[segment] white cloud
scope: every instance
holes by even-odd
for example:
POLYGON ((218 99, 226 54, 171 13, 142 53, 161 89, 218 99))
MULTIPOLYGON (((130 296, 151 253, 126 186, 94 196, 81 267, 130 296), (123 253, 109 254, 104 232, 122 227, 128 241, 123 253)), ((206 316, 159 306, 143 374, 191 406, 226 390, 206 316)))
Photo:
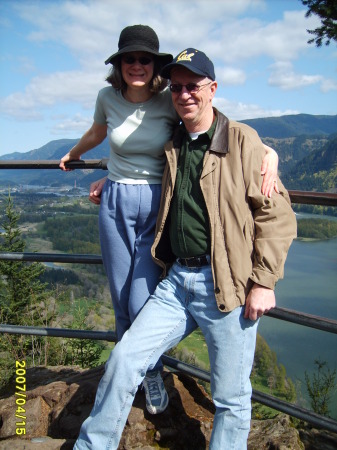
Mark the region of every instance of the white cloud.
POLYGON ((317 25, 317 21, 315 18, 305 19, 303 11, 292 11, 290 12, 284 12, 283 19, 268 23, 256 18, 245 18, 234 20, 225 21, 217 29, 215 33, 210 33, 207 37, 207 45, 206 50, 213 58, 217 57, 228 64, 235 62, 249 61, 261 56, 266 56, 276 61, 281 60, 293 60, 297 58, 301 52, 307 49, 307 45, 308 35, 306 29, 317 25))
POLYGON ((100 77, 97 72, 88 73, 77 71, 70 71, 68 72, 57 72, 49 75, 34 77, 26 88, 24 92, 18 92, 11 94, 0 102, 0 111, 5 116, 13 116, 19 119, 32 120, 42 116, 43 109, 52 107, 58 103, 65 104, 75 102, 79 104, 86 109, 93 109, 98 90, 104 86, 104 79, 103 72, 100 77))
POLYGON ((330 91, 337 91, 337 80, 335 79, 324 79, 321 84, 321 91, 324 93, 326 93, 330 91))
POLYGON ((72 135, 75 131, 79 135, 83 134, 87 130, 89 129, 92 124, 92 117, 85 117, 80 114, 76 114, 73 118, 58 119, 56 124, 51 130, 52 134, 65 136, 66 135, 72 135))
POLYGON ((246 80, 246 76, 243 70, 234 68, 232 67, 222 67, 220 68, 216 68, 215 73, 216 71, 216 76, 217 80, 220 84, 227 85, 240 85, 244 84, 246 80))
POLYGON ((291 90, 301 88, 322 82, 323 78, 321 75, 311 75, 299 74, 294 72, 292 64, 289 62, 277 62, 272 67, 272 72, 270 76, 268 81, 269 85, 281 88, 283 90, 291 90))
POLYGON ((230 101, 224 98, 215 98, 213 102, 217 109, 224 113, 229 119, 234 120, 240 120, 256 118, 269 117, 278 117, 284 115, 294 114, 298 114, 300 111, 288 109, 283 111, 279 109, 267 110, 260 106, 255 104, 251 104, 239 102, 230 101))
POLYGON ((31 73, 36 72, 36 67, 33 60, 24 56, 23 57, 19 57, 17 61, 18 65, 18 71, 24 75, 27 76, 28 73, 31 73))
MULTIPOLYGON (((321 82, 321 92, 327 92, 336 88, 335 80, 325 80, 319 75, 303 75, 295 73, 289 62, 295 59, 308 48, 306 29, 316 27, 316 18, 305 19, 301 4, 298 11, 285 11, 281 19, 267 22, 250 14, 268 7, 265 0, 222 0, 216 1, 198 0, 191 2, 176 0, 165 2, 158 0, 126 0, 116 3, 107 0, 32 2, 10 2, 16 6, 18 16, 33 26, 27 38, 42 49, 52 45, 61 47, 60 54, 73 55, 72 65, 79 66, 78 70, 42 74, 30 79, 26 72, 27 83, 25 88, 14 91, 1 100, 0 106, 3 116, 24 120, 41 120, 46 109, 59 108, 69 103, 76 103, 79 109, 93 109, 97 91, 105 85, 104 80, 108 69, 103 62, 111 53, 116 51, 119 34, 123 27, 133 23, 147 23, 158 32, 162 51, 169 51, 174 54, 187 46, 194 46, 203 50, 215 61, 217 78, 221 85, 242 85, 246 83, 246 73, 249 68, 265 78, 265 62, 259 66, 259 57, 266 57, 275 61, 269 81, 271 85, 287 91, 321 82), (242 19, 242 13, 248 14, 242 19)), ((235 104, 232 109, 242 115, 254 113, 255 118, 258 114, 259 106, 235 104)), ((36 62, 20 59, 32 69, 39 66, 36 62)), ((281 114, 281 111, 268 111, 270 115, 281 114)), ((23 53, 16 55, 18 59, 26 57, 23 53)), ((262 109, 260 114, 265 115, 262 109)))
MULTIPOLYGON (((65 47, 64 54, 69 50, 80 65, 80 70, 41 74, 31 79, 26 75, 28 82, 24 90, 11 93, 1 101, 0 106, 3 115, 14 117, 21 120, 34 120, 42 117, 44 108, 51 108, 55 105, 76 102, 83 108, 93 108, 98 89, 102 87, 108 68, 102 63, 111 53, 116 51, 120 30, 129 23, 149 23, 158 33, 161 44, 161 50, 176 53, 184 46, 202 47, 210 36, 211 43, 218 39, 216 31, 219 23, 223 24, 227 21, 236 20, 236 16, 249 8, 257 8, 264 4, 262 0, 214 1, 196 1, 191 3, 175 0, 166 3, 156 0, 139 2, 127 0, 118 3, 118 8, 112 8, 110 1, 96 0, 84 2, 46 2, 42 4, 35 2, 21 2, 16 4, 18 14, 33 27, 27 38, 42 49, 51 44, 65 47)), ((219 80, 227 84, 243 84, 245 77, 243 71, 237 69, 225 68, 219 76, 219 80)), ((30 63, 30 71, 34 66, 34 61, 28 61, 23 53, 17 58, 26 64, 30 63)))
POLYGON ((199 46, 212 32, 221 23, 229 22, 239 14, 263 4, 263 0, 228 0, 216 1, 198 0, 188 3, 182 0, 172 0, 168 2, 163 2, 159 0, 146 0, 141 2, 134 0, 126 0, 118 3, 118 7, 114 7, 111 1, 101 0, 93 0, 84 2, 61 2, 37 4, 31 3, 19 3, 18 13, 35 27, 35 31, 29 34, 29 38, 36 42, 54 41, 65 45, 80 58, 93 57, 104 54, 106 56, 111 50, 115 50, 120 30, 125 26, 135 23, 146 23, 153 27, 159 35, 162 47, 177 53, 183 47, 188 45, 199 46))
POLYGON ((146 0, 141 2, 134 0, 126 0, 118 3, 118 7, 112 7, 111 1, 103 0, 93 0, 85 2, 64 2, 36 4, 29 2, 19 4, 18 13, 34 26, 34 31, 30 33, 29 39, 41 43, 51 41, 64 44, 83 64, 93 59, 103 60, 115 49, 120 30, 125 26, 134 23, 146 23, 153 27, 159 35, 162 49, 176 54, 183 48, 190 46, 202 49, 213 58, 219 58, 227 63, 250 59, 260 55, 267 55, 273 58, 294 58, 306 45, 307 38, 306 27, 315 19, 305 19, 303 11, 284 12, 284 19, 269 23, 253 18, 238 18, 240 14, 257 11, 265 7, 265 0, 226 0, 216 1, 198 0, 191 2, 176 0, 165 2, 158 0, 146 0))

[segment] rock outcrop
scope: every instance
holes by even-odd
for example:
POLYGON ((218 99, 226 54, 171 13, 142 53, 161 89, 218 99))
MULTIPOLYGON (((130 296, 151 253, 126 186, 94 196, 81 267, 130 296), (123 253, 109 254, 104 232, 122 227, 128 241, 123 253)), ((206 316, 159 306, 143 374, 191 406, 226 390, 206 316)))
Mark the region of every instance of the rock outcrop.
MULTIPOLYGON (((103 373, 104 366, 89 370, 83 370, 76 367, 40 367, 26 370, 27 385, 25 409, 26 421, 25 428, 26 434, 20 437, 16 435, 16 423, 19 419, 15 415, 16 406, 14 392, 8 392, 8 396, 0 400, 0 450, 68 450, 72 449, 82 423, 89 414, 92 407, 98 383, 103 373)), ((120 443, 120 450, 165 448, 172 450, 199 450, 208 448, 213 423, 214 405, 202 386, 190 377, 165 371, 163 377, 170 399, 169 408, 163 413, 154 417, 146 412, 144 392, 138 392, 120 443)), ((274 420, 252 421, 248 450, 279 449, 303 450, 305 446, 301 441, 299 432, 291 426, 289 417, 281 415, 274 420)), ((306 435, 306 441, 310 440, 306 435)))

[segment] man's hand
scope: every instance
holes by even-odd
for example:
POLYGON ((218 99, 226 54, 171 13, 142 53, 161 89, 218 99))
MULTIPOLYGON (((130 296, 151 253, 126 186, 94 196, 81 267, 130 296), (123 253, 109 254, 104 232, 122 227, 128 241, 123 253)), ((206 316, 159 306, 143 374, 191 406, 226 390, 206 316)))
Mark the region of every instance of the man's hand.
POLYGON ((93 203, 97 205, 99 205, 101 200, 101 195, 103 187, 107 178, 108 177, 105 177, 101 179, 94 182, 90 185, 89 200, 93 203))
POLYGON ((275 294, 273 290, 257 284, 255 283, 249 293, 246 300, 245 311, 244 317, 254 321, 261 317, 265 313, 276 306, 275 294))

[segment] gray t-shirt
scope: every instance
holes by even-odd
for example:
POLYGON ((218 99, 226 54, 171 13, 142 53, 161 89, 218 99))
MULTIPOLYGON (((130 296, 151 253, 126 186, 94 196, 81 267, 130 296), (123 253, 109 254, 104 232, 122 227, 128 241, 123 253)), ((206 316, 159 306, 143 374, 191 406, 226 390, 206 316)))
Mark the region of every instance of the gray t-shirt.
POLYGON ((94 121, 99 124, 108 126, 108 136, 110 147, 110 156, 108 164, 108 178, 114 181, 127 184, 160 184, 165 164, 164 145, 171 138, 173 130, 179 119, 171 101, 171 94, 168 88, 156 95, 146 102, 142 103, 132 103, 125 100, 121 92, 110 86, 100 90, 98 94, 94 116, 94 121))

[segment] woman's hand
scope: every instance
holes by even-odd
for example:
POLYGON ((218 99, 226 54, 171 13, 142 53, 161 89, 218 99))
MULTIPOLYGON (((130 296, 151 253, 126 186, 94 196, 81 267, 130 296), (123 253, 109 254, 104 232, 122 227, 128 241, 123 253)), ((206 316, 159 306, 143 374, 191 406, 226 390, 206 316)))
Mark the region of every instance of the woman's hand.
POLYGON ((66 155, 61 158, 59 166, 61 170, 66 171, 70 171, 75 170, 70 168, 69 168, 65 166, 66 163, 72 161, 76 160, 80 160, 80 157, 75 158, 70 155, 70 153, 69 151, 66 155))
POLYGON ((264 144, 265 150, 266 150, 266 154, 263 160, 261 168, 261 175, 263 175, 263 181, 262 185, 261 190, 263 194, 270 198, 274 190, 279 194, 279 189, 277 183, 278 160, 278 156, 276 152, 270 147, 264 144))
POLYGON ((65 171, 69 171, 74 170, 70 168, 66 168, 65 163, 72 161, 76 161, 80 160, 82 155, 93 148, 100 144, 104 140, 107 135, 107 125, 101 125, 93 122, 91 128, 83 135, 79 141, 60 161, 59 168, 65 171))
POLYGON ((103 187, 107 178, 108 177, 105 177, 101 179, 94 182, 90 185, 89 200, 93 203, 97 205, 99 205, 101 200, 101 195, 103 187))

